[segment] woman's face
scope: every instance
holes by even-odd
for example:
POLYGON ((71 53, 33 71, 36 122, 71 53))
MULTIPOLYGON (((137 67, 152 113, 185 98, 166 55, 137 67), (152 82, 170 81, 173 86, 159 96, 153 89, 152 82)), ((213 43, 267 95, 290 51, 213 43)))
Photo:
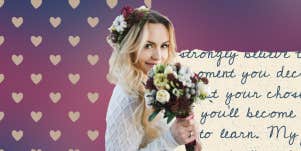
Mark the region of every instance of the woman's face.
POLYGON ((164 63, 168 57, 169 45, 169 33, 167 29, 163 24, 157 23, 156 24, 152 23, 147 23, 145 26, 146 41, 144 42, 143 47, 138 58, 138 62, 139 66, 143 71, 146 74, 155 64, 164 63))

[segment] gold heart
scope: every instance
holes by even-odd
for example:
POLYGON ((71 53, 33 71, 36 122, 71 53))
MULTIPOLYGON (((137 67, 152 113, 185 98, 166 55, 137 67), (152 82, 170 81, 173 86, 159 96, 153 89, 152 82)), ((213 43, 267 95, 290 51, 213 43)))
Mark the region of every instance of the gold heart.
POLYGON ((91 103, 95 103, 98 99, 99 98, 99 94, 97 92, 93 93, 89 92, 87 95, 89 100, 90 100, 91 103))
POLYGON ((52 55, 52 53, 49 57, 50 60, 53 65, 57 65, 61 60, 61 55, 52 55))
POLYGON ((68 149, 68 151, 81 151, 78 149, 68 149))
POLYGON ((93 17, 88 17, 87 20, 88 24, 93 28, 99 23, 99 18, 97 17, 91 18, 93 17))
POLYGON ((31 36, 31 41, 32 43, 36 48, 39 44, 40 46, 40 44, 42 41, 42 37, 40 36, 31 36))
POLYGON ((4 43, 5 39, 4 36, 0 36, 0 46, 4 43))
POLYGON ((43 151, 40 149, 31 149, 31 151, 43 151))
POLYGON ((11 57, 12 60, 17 66, 21 64, 23 60, 23 56, 21 55, 16 56, 18 55, 12 55, 12 59, 11 57))
POLYGON ((55 17, 50 17, 50 20, 49 18, 50 23, 54 28, 58 27, 61 23, 61 18, 59 17, 53 18, 55 17))
POLYGON ((149 8, 151 8, 151 6, 152 0, 144 0, 145 5, 149 8))
POLYGON ((79 80, 80 79, 80 75, 78 74, 71 74, 71 72, 68 76, 68 77, 71 82, 71 83, 75 85, 79 80))
POLYGON ((18 28, 23 24, 23 17, 17 17, 19 18, 15 17, 12 17, 12 20, 11 20, 15 27, 18 28))
POLYGON ((40 74, 36 74, 32 73, 31 75, 31 79, 33 82, 33 83, 37 85, 42 79, 42 74, 38 73, 40 74))
POLYGON ((69 36, 69 38, 68 39, 70 44, 74 47, 80 42, 80 37, 78 36, 72 37, 74 36, 69 36))
POLYGON ((61 98, 61 93, 59 92, 56 93, 52 92, 49 94, 49 96, 53 103, 57 103, 61 98))
POLYGON ((51 138, 55 141, 56 141, 60 138, 61 134, 61 133, 58 129, 57 131, 51 130, 50 133, 51 138))
POLYGON ((13 138, 17 141, 19 141, 23 136, 23 132, 24 131, 20 130, 19 131, 13 130, 11 134, 12 134, 13 138))
POLYGON ((80 3, 80 0, 68 0, 68 1, 70 5, 73 9, 76 9, 80 3))
POLYGON ((3 80, 4 82, 5 77, 4 74, 0 74, 0 84, 1 84, 3 80))
POLYGON ((70 119, 71 119, 71 121, 75 122, 79 119, 80 115, 80 112, 74 112, 70 111, 68 114, 70 119))
POLYGON ((23 97, 23 93, 19 93, 13 92, 12 95, 12 97, 15 102, 16 103, 20 103, 22 101, 23 97))
POLYGON ((32 111, 31 114, 32 119, 36 122, 38 122, 42 117, 42 112, 36 112, 32 111))
MULTIPOLYGON (((4 0, 0 0, 0 9, 4 4, 4 0)), ((1 150, 0 149, 0 151, 1 151, 1 150)))
POLYGON ((87 57, 88 61, 91 65, 95 65, 98 61, 99 60, 99 56, 97 55, 88 55, 87 57))
POLYGON ((5 113, 4 112, 0 112, 0 121, 2 121, 5 115, 5 113))
POLYGON ((119 0, 106 0, 108 6, 112 9, 117 5, 118 1, 119 0))
POLYGON ((42 0, 31 0, 31 2, 32 6, 36 9, 40 7, 42 3, 42 0))
POLYGON ((99 134, 100 133, 96 130, 92 131, 93 130, 88 130, 87 134, 91 141, 92 141, 96 140, 99 134))

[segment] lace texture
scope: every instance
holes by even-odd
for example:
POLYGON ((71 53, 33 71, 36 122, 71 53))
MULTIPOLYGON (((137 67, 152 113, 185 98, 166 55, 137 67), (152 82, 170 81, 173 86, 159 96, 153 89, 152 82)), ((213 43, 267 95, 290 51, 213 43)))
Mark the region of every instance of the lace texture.
POLYGON ((140 101, 134 99, 126 94, 123 90, 121 86, 116 85, 114 89, 110 100, 106 118, 106 124, 105 143, 106 151, 173 151, 179 144, 175 140, 172 135, 170 129, 170 125, 167 125, 165 121, 161 118, 157 124, 158 127, 160 127, 160 136, 153 140, 148 143, 144 148, 139 148, 142 142, 144 137, 143 127, 139 121, 139 113, 143 108, 144 104, 140 101))

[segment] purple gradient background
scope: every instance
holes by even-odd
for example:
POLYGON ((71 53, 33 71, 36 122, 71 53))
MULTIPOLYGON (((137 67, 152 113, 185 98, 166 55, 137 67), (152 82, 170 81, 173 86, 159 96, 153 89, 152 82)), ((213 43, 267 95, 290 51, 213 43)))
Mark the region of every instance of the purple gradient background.
MULTIPOLYGON (((0 47, 0 73, 5 74, 5 79, 0 85, 0 111, 5 112, 5 117, 0 123, 0 148, 7 150, 29 150, 33 148, 39 148, 43 150, 53 150, 62 151, 71 148, 77 148, 81 150, 95 151, 104 150, 105 119, 107 107, 113 86, 106 81, 105 76, 108 70, 108 61, 111 51, 104 38, 108 33, 108 28, 125 4, 137 7, 144 4, 142 0, 120 0, 118 4, 114 9, 110 9, 103 0, 82 0, 77 9, 73 10, 69 5, 67 0, 44 0, 42 6, 36 10, 32 7, 29 0, 5 0, 5 4, 0 10, 0 35, 5 35, 5 41, 0 47), (62 135, 59 141, 53 142, 49 136, 50 129, 58 129, 62 131, 62 135), (48 21, 50 16, 58 16, 62 18, 62 24, 57 28, 53 28, 48 21), (35 47, 30 42, 30 35, 40 35, 44 38, 41 46, 35 47), (43 79, 38 85, 34 85, 30 79, 30 73, 43 73, 43 79), (81 77, 77 85, 72 85, 67 78, 68 73, 79 73, 81 77), (57 66, 53 66, 48 59, 50 54, 61 54, 62 60, 57 66), (86 59, 88 54, 99 54, 100 60, 95 66, 91 66, 86 59), (52 103, 49 98, 49 92, 61 92, 62 98, 58 104, 52 103), (91 28, 85 20, 90 16, 96 16, 100 18, 100 22, 95 28, 91 28), (23 101, 18 104, 14 103, 11 97, 11 92, 23 92, 24 96, 23 101), (76 123, 72 123, 67 114, 69 110, 80 111, 80 118, 76 123), (21 128, 24 132, 23 138, 17 143, 12 137, 10 132, 21 128), (25 19, 21 28, 15 28, 11 22, 13 16, 21 16, 25 19), (93 142, 89 140, 86 133, 90 129, 98 129, 100 136, 93 142), (68 35, 78 35, 81 39, 80 44, 73 48, 68 41, 68 35), (43 112, 43 117, 37 124, 30 117, 31 110, 43 112), (100 96, 99 100, 93 104, 88 101, 87 92, 98 92, 100 96), (21 65, 17 66, 11 61, 12 54, 22 54, 24 59, 21 65)), ((254 0, 250 1, 232 0, 223 1, 211 0, 166 0, 162 1, 153 0, 152 8, 168 16, 175 25, 178 50, 188 49, 219 50, 230 50, 234 49, 242 51, 271 50, 301 50, 301 22, 300 18, 301 10, 301 1, 297 0, 286 1, 282 0, 254 0)))

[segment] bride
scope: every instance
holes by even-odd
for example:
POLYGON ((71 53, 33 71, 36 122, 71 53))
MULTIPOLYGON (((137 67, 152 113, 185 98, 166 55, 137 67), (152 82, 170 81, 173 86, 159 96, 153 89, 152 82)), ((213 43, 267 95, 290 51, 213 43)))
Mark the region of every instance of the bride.
MULTIPOLYGON (((161 114, 155 118, 152 122, 148 122, 148 117, 153 111, 146 107, 144 97, 144 87, 143 83, 147 78, 147 73, 155 64, 162 63, 171 63, 176 55, 176 48, 174 28, 169 19, 157 12, 144 7, 134 9, 126 5, 122 10, 122 14, 117 16, 109 30, 110 34, 106 39, 113 49, 109 62, 109 72, 107 76, 108 81, 115 85, 109 104, 106 117, 106 124, 105 143, 107 151, 162 151, 166 151, 173 150, 180 145, 186 144, 198 138, 197 128, 194 123, 193 115, 184 119, 177 119, 167 125, 161 114)), ((201 150, 201 145, 197 142, 196 150, 201 150)))

